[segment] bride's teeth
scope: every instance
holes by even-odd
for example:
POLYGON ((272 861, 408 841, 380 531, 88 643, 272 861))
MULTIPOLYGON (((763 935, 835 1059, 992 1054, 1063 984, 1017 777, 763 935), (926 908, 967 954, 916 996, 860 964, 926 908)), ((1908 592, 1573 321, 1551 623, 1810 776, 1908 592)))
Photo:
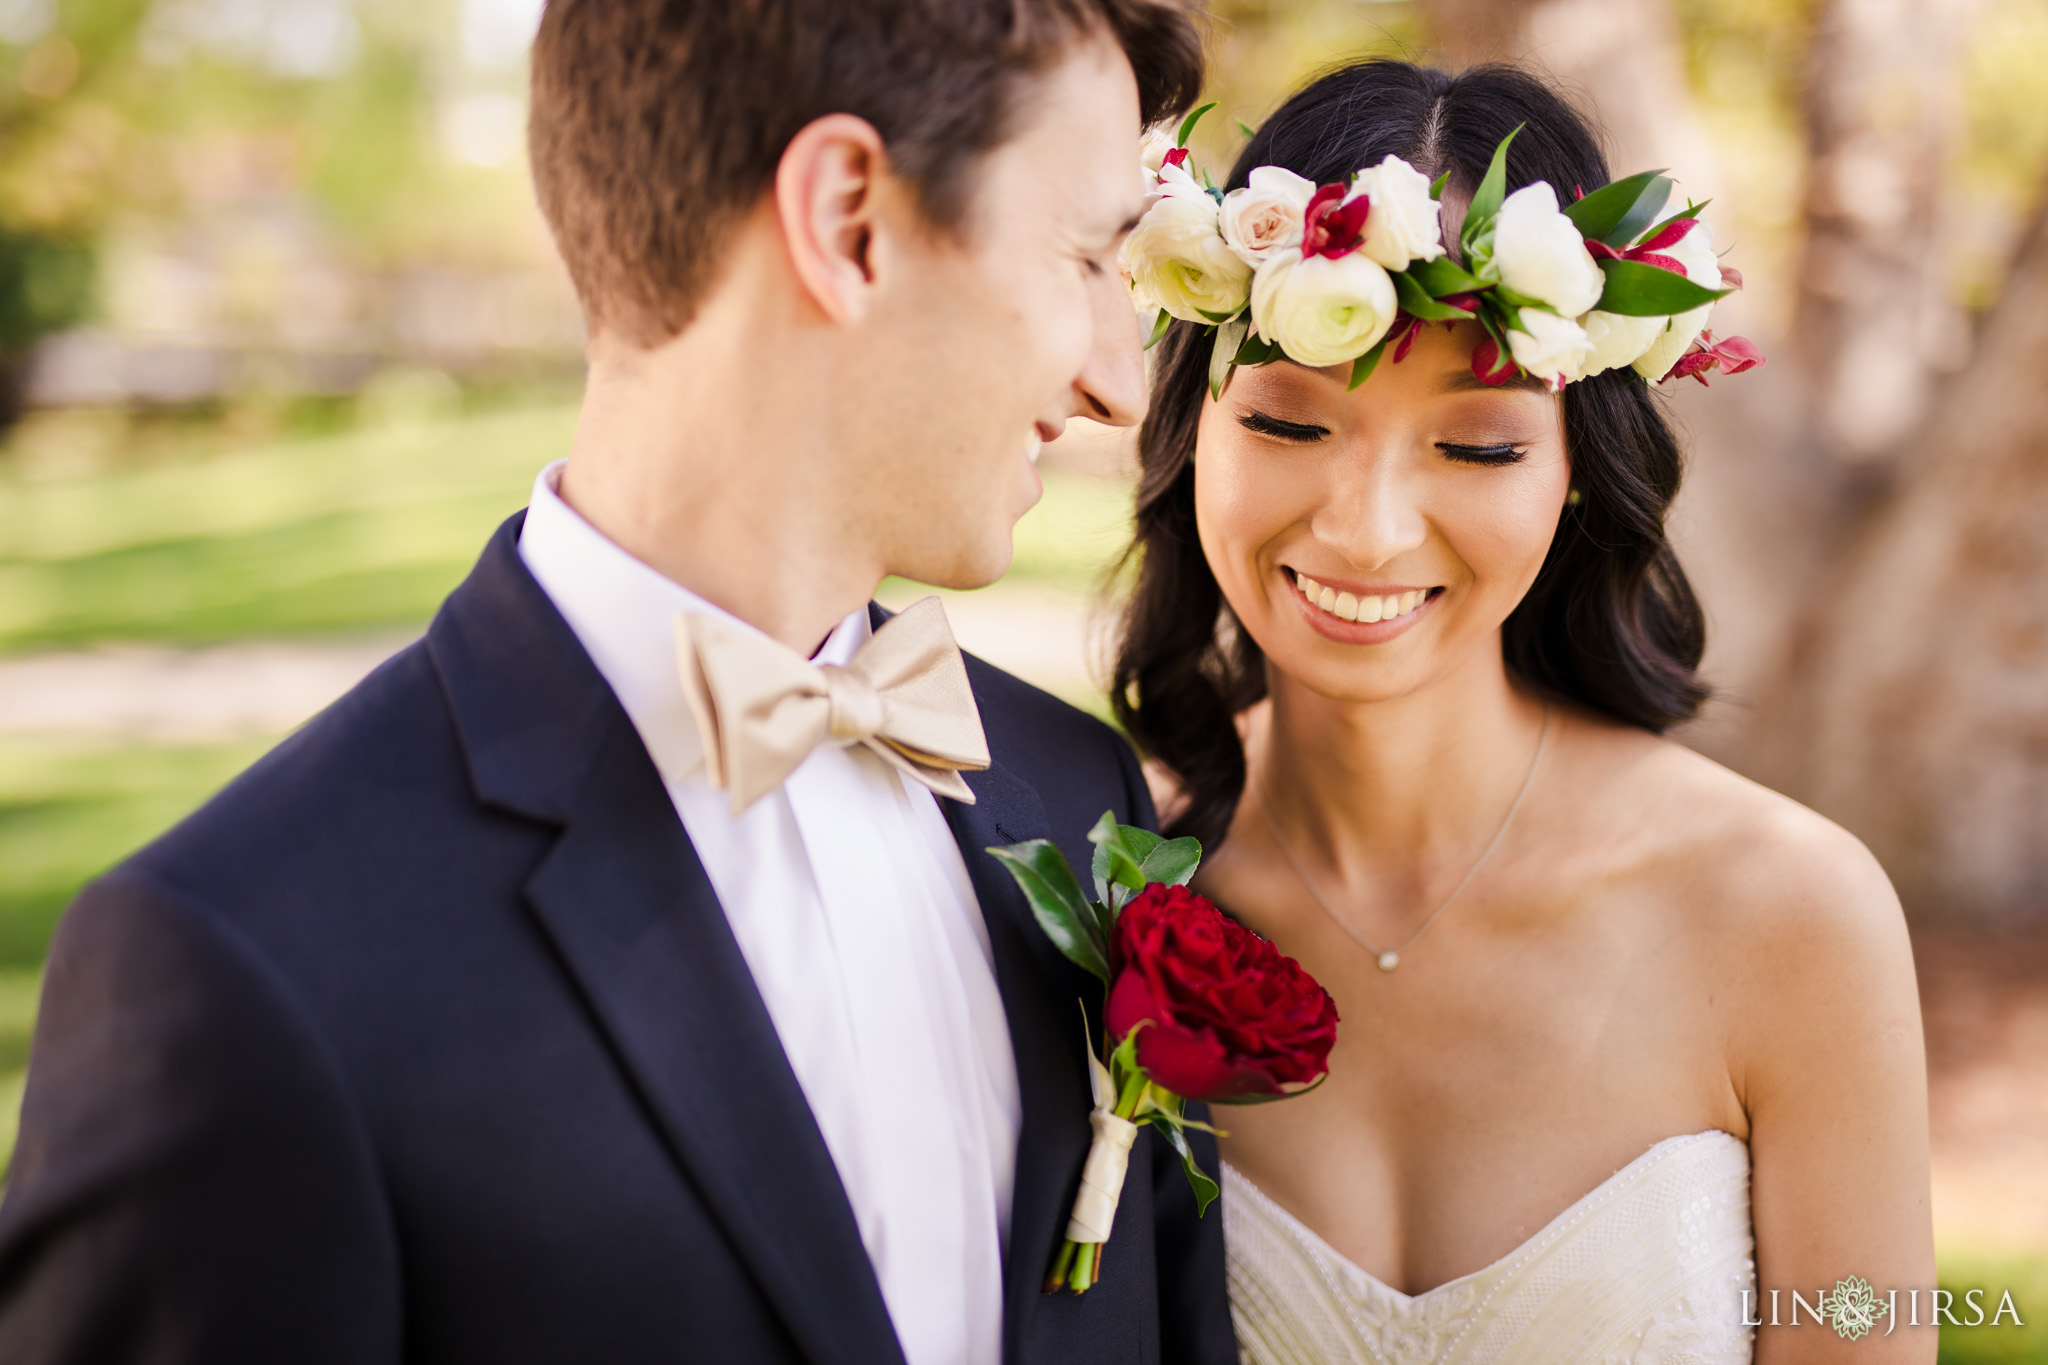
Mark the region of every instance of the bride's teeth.
POLYGON ((1340 618, 1367 624, 1392 620, 1411 613, 1430 599, 1430 589, 1416 590, 1379 596, 1360 596, 1324 585, 1298 571, 1294 571, 1294 581, 1299 591, 1312 603, 1322 610, 1340 618))

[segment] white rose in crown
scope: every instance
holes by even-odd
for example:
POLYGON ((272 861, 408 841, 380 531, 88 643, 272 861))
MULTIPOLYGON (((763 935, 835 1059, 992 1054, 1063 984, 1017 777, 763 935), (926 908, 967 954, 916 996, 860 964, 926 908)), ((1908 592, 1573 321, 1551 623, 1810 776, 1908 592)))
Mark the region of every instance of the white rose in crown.
POLYGON ((1584 378, 1632 363, 1650 347, 1665 329, 1670 319, 1662 316, 1637 317, 1594 310, 1577 319, 1589 339, 1589 351, 1576 378, 1584 378))
POLYGON ((1163 165, 1167 155, 1174 150, 1176 144, 1171 136, 1164 129, 1154 128, 1146 131, 1141 140, 1141 165, 1156 175, 1163 165))
POLYGON ((1491 273, 1507 288, 1542 301, 1565 318, 1575 318, 1593 308, 1605 288, 1605 277, 1587 248, 1577 226, 1560 211, 1553 187, 1540 180, 1507 196, 1500 209, 1493 230, 1491 273))
POLYGON ((1279 250, 1300 248, 1305 210, 1316 189, 1315 183, 1285 168, 1264 165, 1250 171, 1247 186, 1231 191, 1224 199, 1218 216, 1224 239, 1237 256, 1255 269, 1279 250))
POLYGON ((1204 192, 1191 195, 1175 192, 1170 176, 1178 167, 1168 167, 1161 179, 1162 193, 1126 239, 1121 256, 1134 285, 1134 293, 1176 318, 1194 322, 1213 322, 1232 316, 1244 307, 1252 268, 1231 251, 1218 231, 1217 203, 1204 192))
POLYGON ((1348 363, 1379 342, 1388 329, 1399 306, 1395 286, 1385 269, 1356 249, 1338 257, 1318 255, 1304 259, 1297 249, 1278 252, 1261 265, 1253 282, 1250 311, 1259 335, 1280 346, 1287 356, 1306 366, 1319 367, 1348 363))
POLYGON ((1434 260, 1444 254, 1438 202, 1431 195, 1430 180, 1400 158, 1390 154, 1378 166, 1360 170, 1354 178, 1351 199, 1365 194, 1371 202, 1361 249, 1365 255, 1389 271, 1405 270, 1414 260, 1434 260))
MULTIPOLYGON (((1653 381, 1664 378, 1706 327, 1713 306, 1708 304, 1670 318, 1669 325, 1633 363, 1638 373, 1653 381)), ((1723 277, 1714 251, 1712 229, 1705 221, 1698 221, 1676 245, 1664 253, 1680 262, 1687 278, 1703 287, 1717 289, 1723 285, 1723 277)))
POLYGON ((1527 373, 1556 387, 1580 377, 1591 345, 1587 332, 1576 321, 1533 307, 1524 307, 1519 312, 1522 329, 1509 328, 1505 333, 1512 357, 1527 373))

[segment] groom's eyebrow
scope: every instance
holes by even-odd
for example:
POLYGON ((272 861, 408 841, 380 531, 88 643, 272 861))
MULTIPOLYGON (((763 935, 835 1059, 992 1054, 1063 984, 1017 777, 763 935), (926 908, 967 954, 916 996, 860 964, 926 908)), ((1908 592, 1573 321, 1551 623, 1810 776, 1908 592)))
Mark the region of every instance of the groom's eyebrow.
POLYGON ((1111 243, 1118 242, 1136 228, 1142 219, 1150 204, 1139 204, 1128 212, 1121 223, 1111 228, 1102 235, 1111 243))

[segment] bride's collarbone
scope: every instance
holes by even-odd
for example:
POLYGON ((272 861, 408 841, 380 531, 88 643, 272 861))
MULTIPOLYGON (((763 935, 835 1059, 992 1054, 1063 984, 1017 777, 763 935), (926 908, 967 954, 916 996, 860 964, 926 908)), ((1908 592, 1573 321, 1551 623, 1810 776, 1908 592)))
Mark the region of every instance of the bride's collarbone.
POLYGON ((1275 1200, 1369 1273, 1407 1294, 1491 1265, 1656 1141, 1718 1129, 1746 1139, 1747 1119, 1731 1082, 1715 991, 1697 951, 1638 901, 1560 907, 1553 893, 1535 887, 1517 902, 1477 904, 1471 919, 1441 926, 1383 973, 1368 953, 1297 904, 1267 916, 1279 946, 1300 958, 1336 996, 1342 1021, 1329 1082, 1311 1101, 1229 1113, 1225 1157, 1256 1183, 1276 1180, 1275 1200))

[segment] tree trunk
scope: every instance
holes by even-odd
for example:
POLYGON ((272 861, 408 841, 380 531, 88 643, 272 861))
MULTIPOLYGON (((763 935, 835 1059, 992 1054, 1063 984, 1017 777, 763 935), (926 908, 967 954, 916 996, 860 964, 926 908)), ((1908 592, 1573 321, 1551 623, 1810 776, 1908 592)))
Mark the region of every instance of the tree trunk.
POLYGON ((1942 395, 1933 421, 1894 493, 1866 519, 1841 562, 1824 577, 1822 610, 1795 658, 1793 693, 1770 727, 1797 761, 1781 776, 1793 791, 1867 840, 1918 915, 2048 923, 2048 386, 2048 212, 2032 226, 1970 368, 1942 395))
POLYGON ((1955 61, 1975 0, 1827 0, 1808 51, 1806 117, 1809 159, 1805 203, 1807 233, 1793 334, 1810 383, 1818 433, 1832 456, 1850 465, 1889 465, 1926 417, 1940 372, 1956 370, 1966 357, 1969 332, 1941 271, 1943 175, 1957 125, 1955 61))

